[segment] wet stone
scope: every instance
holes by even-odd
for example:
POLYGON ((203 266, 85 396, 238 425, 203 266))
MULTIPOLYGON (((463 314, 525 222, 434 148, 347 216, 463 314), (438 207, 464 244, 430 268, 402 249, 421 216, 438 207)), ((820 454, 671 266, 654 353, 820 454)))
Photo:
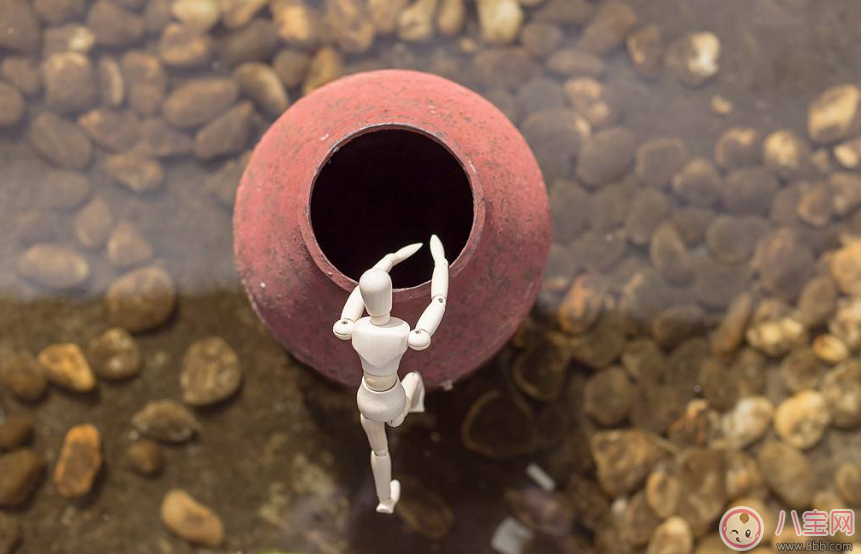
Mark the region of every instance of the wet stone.
POLYGON ((657 138, 648 141, 639 146, 636 152, 635 173, 640 183, 646 186, 657 187, 666 187, 675 174, 681 170, 688 161, 689 155, 687 148, 681 140, 674 138, 657 138))
POLYGON ((31 418, 24 414, 15 414, 7 417, 5 421, 0 426, 0 452, 9 451, 23 446, 27 444, 32 440, 34 433, 33 422, 31 418))
POLYGON ((697 301, 706 307, 723 309, 728 306, 745 288, 752 277, 752 272, 746 265, 736 266, 726 266, 715 261, 708 255, 697 254, 691 256, 691 264, 694 274, 693 292, 697 301))
POLYGON ((735 451, 725 451, 723 455, 725 462, 725 475, 726 495, 728 500, 738 499, 744 495, 762 490, 764 486, 762 476, 755 458, 747 452, 735 451))
POLYGON ((716 75, 719 69, 719 60, 721 48, 720 42, 717 36, 710 32, 695 32, 687 35, 671 43, 667 48, 665 63, 667 68, 681 83, 693 87, 701 86, 716 75))
POLYGON ((35 402, 42 399, 47 391, 47 381, 44 376, 42 368, 31 354, 27 353, 11 355, 0 364, 0 384, 23 402, 35 402))
POLYGON ((663 519, 665 519, 676 513, 681 489, 681 484, 677 475, 668 471, 660 470, 655 470, 648 477, 645 484, 643 497, 652 513, 660 519, 655 523, 655 527, 663 519))
POLYGON ((53 242, 57 236, 57 232, 56 227, 57 219, 55 215, 44 211, 28 211, 19 216, 17 222, 17 237, 19 242, 23 245, 28 247, 41 243, 53 242))
POLYGON ((851 462, 847 462, 840 465, 835 472, 834 477, 834 483, 836 491, 844 501, 850 504, 855 505, 861 504, 861 466, 851 462))
POLYGON ((54 482, 60 495, 67 498, 76 498, 85 496, 90 492, 103 463, 102 442, 100 432, 91 424, 82 424, 71 428, 66 434, 54 474, 54 482))
POLYGON ((601 54, 611 51, 622 44, 630 31, 637 25, 638 18, 634 10, 624 3, 613 0, 601 4, 588 24, 583 30, 578 43, 578 47, 586 51, 601 54))
POLYGON ((227 155, 239 154, 243 151, 250 138, 252 127, 252 118, 254 111, 250 102, 242 102, 215 119, 200 129, 196 134, 194 140, 194 152, 197 159, 208 160, 227 155))
POLYGON ((622 115, 618 100, 606 86, 591 77, 578 77, 566 81, 564 85, 565 92, 574 110, 579 114, 593 127, 597 129, 608 127, 618 122, 622 115))
MULTIPOLYGON (((436 17, 437 28, 440 34, 451 37, 455 36, 462 30, 467 18, 466 4, 464 0, 441 0, 436 17)), ((509 25, 513 22, 509 18, 509 25)))
POLYGON ((546 56, 555 50, 561 43, 564 38, 564 34, 559 26, 551 22, 530 21, 522 28, 520 37, 523 45, 530 54, 540 57, 546 56))
POLYGON ((630 33, 626 40, 627 49, 634 70, 644 79, 656 79, 662 71, 664 51, 664 43, 662 33, 656 25, 647 25, 630 33))
POLYGON ((401 12, 409 5, 409 0, 368 0, 367 5, 370 18, 379 34, 391 34, 396 31, 399 17, 401 12))
POLYGON ((838 161, 840 165, 847 169, 857 169, 861 163, 861 137, 857 137, 844 142, 835 146, 833 150, 834 157, 838 161))
POLYGON ((239 66, 234 72, 234 76, 244 94, 255 102, 262 112, 271 117, 277 117, 288 108, 289 100, 283 85, 276 72, 267 65, 262 63, 247 63, 239 66))
POLYGON ((150 402, 132 416, 132 424, 139 432, 155 440, 170 443, 180 443, 188 441, 201 427, 199 422, 190 410, 177 402, 170 400, 159 400, 150 402))
POLYGON ((595 11, 595 5, 587 0, 545 0, 541 6, 533 15, 534 20, 544 22, 550 22, 562 25, 581 25, 587 22, 591 18, 595 11))
POLYGON ((571 181, 557 181, 550 193, 550 207, 553 224, 553 232, 554 240, 564 244, 572 242, 587 229, 590 212, 589 196, 578 183, 571 181))
POLYGON ((311 60, 302 87, 302 91, 304 96, 328 83, 340 78, 344 72, 344 61, 342 55, 334 49, 326 47, 319 50, 311 60))
POLYGON ((745 336, 746 329, 752 315, 754 304, 753 296, 748 293, 743 293, 733 300, 726 311, 722 320, 712 336, 712 351, 715 355, 720 356, 732 354, 740 347, 745 336))
POLYGON ((693 264, 684 243, 675 227, 671 223, 665 222, 656 229, 652 236, 649 251, 651 262, 662 276, 670 283, 679 284, 685 284, 691 281, 694 276, 693 264))
POLYGON ((674 516, 669 518, 659 525, 651 537, 646 552, 648 554, 690 554, 693 550, 694 536, 690 525, 682 517, 674 516))
POLYGON ((158 45, 158 56, 166 66, 185 68, 206 67, 211 64, 214 53, 214 43, 210 36, 199 30, 175 23, 167 25, 162 32, 158 45))
POLYGON ((610 232, 624 225, 631 197, 635 189, 624 183, 614 183, 601 188, 591 195, 590 204, 589 222, 592 230, 598 232, 610 232))
POLYGON ((815 479, 816 473, 807 458, 798 450, 778 441, 769 441, 760 450, 758 454, 758 463, 765 482, 769 489, 790 508, 803 509, 808 506, 816 489, 815 479))
POLYGON ((145 155, 161 158, 175 157, 190 154, 193 150, 193 139, 185 133, 176 130, 161 118, 148 118, 141 123, 141 140, 137 146, 138 150, 145 155))
POLYGON ((506 491, 505 497, 515 516, 528 527, 540 533, 556 537, 562 537, 569 533, 574 521, 575 515, 573 507, 564 494, 551 492, 534 487, 506 491))
POLYGON ((594 421, 604 426, 614 426, 623 422, 630 411, 634 401, 635 389, 624 370, 616 365, 596 373, 588 380, 584 389, 583 409, 594 421))
POLYGON ((116 225, 107 242, 107 249, 108 259, 112 266, 121 269, 128 269, 150 261, 153 256, 153 251, 151 246, 141 235, 134 225, 126 221, 122 221, 116 225))
POLYGON ((37 16, 46 23, 50 25, 58 25, 73 20, 79 19, 85 13, 87 4, 86 0, 34 0, 33 5, 34 10, 37 16))
POLYGON ((848 346, 839 338, 828 333, 817 336, 814 340, 812 344, 813 351, 817 358, 830 365, 834 365, 843 361, 849 357, 850 353, 848 346))
POLYGON ((703 158, 695 158, 686 164, 672 179, 672 187, 674 192, 688 203, 694 206, 707 207, 714 205, 721 196, 723 185, 722 179, 711 162, 703 158))
POLYGON ((10 85, 0 82, 0 127, 8 127, 13 126, 19 122, 24 115, 25 107, 24 100, 19 91, 10 85))
POLYGON ((819 442, 830 422, 830 414, 824 398, 820 393, 806 389, 783 401, 777 408, 774 414, 774 426, 777 433, 788 445, 801 450, 809 449, 819 442))
POLYGON ((159 111, 165 94, 167 77, 164 69, 158 58, 142 51, 127 51, 121 61, 121 68, 128 92, 128 104, 131 109, 142 115, 154 115, 159 111))
POLYGON ((44 370, 45 377, 53 384, 73 392, 85 393, 93 390, 96 386, 96 379, 82 351, 77 345, 70 343, 61 343, 48 346, 38 354, 38 361, 44 370))
POLYGON ((303 52, 291 49, 284 49, 277 53, 272 62, 272 68, 278 76, 284 85, 288 89, 296 87, 302 83, 311 61, 310 56, 303 52))
POLYGON ((89 138, 72 122, 49 111, 42 111, 31 122, 28 134, 30 142, 36 151, 46 159, 61 167, 78 170, 85 169, 89 164, 92 156, 93 148, 89 138))
POLYGON ((190 80, 172 92, 166 99, 162 109, 165 119, 171 124, 182 129, 193 129, 211 121, 221 114, 236 101, 239 95, 239 86, 235 80, 226 78, 215 78, 208 77, 190 80))
POLYGON ((256 19, 243 28, 229 34, 220 44, 218 58, 225 67, 233 67, 246 62, 264 61, 270 59, 278 47, 278 41, 277 30, 270 20, 263 19, 256 19))
POLYGON ((470 450, 494 460, 504 460, 532 453, 538 446, 532 415, 526 409, 498 390, 490 390, 479 398, 470 408, 464 419, 461 429, 461 434, 464 445, 470 450))
POLYGON ((76 214, 74 220, 74 232, 79 243, 85 248, 92 250, 98 249, 104 246, 114 224, 114 218, 107 204, 102 198, 97 196, 76 214))
POLYGON ((146 31, 151 34, 157 34, 165 28, 172 20, 171 5, 170 0, 151 0, 147 5, 142 14, 146 31))
POLYGON ((32 497, 39 485, 45 472, 45 463, 42 457, 31 449, 18 449, 0 456, 0 507, 8 507, 17 506, 25 503, 32 497))
POLYGON ((800 176, 806 169, 809 164, 810 148, 803 140, 790 130, 778 130, 767 136, 763 143, 763 152, 762 157, 765 167, 783 179, 788 180, 800 176))
POLYGON ((0 512, 0 554, 14 554, 22 542, 23 536, 20 524, 17 519, 0 512))
POLYGON ((173 533, 192 544, 216 549, 224 543, 224 533, 223 524, 217 514, 181 489, 172 489, 165 496, 160 507, 160 516, 163 523, 173 533))
POLYGON ((488 49, 478 53, 473 59, 477 79, 488 88, 498 88, 513 89, 530 78, 535 72, 536 66, 531 57, 525 49, 511 46, 488 49))
POLYGON ((560 394, 567 375, 567 370, 570 360, 570 354, 566 340, 563 336, 554 334, 547 337, 539 343, 530 347, 520 354, 514 361, 512 370, 515 381, 521 390, 534 399, 547 402, 553 400, 560 394))
POLYGON ((765 289, 780 298, 791 301, 797 297, 806 283, 814 264, 814 257, 810 250, 800 242, 796 233, 786 228, 782 228, 764 235, 757 244, 752 265, 759 273, 761 281, 765 289))
POLYGON ((828 372, 822 380, 820 390, 831 415, 832 424, 836 427, 842 429, 853 429, 861 425, 861 366, 856 360, 847 360, 828 372))
POLYGON ((601 77, 606 71, 606 66, 602 60, 598 56, 576 49, 570 48, 557 51, 550 55, 546 63, 548 68, 555 74, 565 77, 585 76, 597 78, 601 77))
POLYGON ((672 386, 653 383, 649 383, 641 387, 632 407, 630 418, 631 423, 637 428, 660 434, 667 432, 670 426, 684 414, 689 395, 672 386))
POLYGON ((0 63, 0 76, 6 81, 17 88, 23 94, 27 96, 32 96, 40 92, 42 85, 40 64, 35 60, 27 57, 20 56, 6 55, 0 63))
POLYGON ((861 242, 853 241, 848 244, 839 250, 831 256, 830 265, 831 275, 837 284, 840 291, 851 296, 861 296, 861 242))
POLYGON ((656 190, 647 190, 638 191, 631 201, 628 213, 625 219, 625 229, 629 240, 634 244, 642 246, 649 244, 654 231, 667 216, 670 210, 670 204, 666 196, 656 190))
POLYGON ((808 111, 808 119, 807 128, 810 139, 817 144, 829 144, 847 139, 855 133, 861 126, 861 90, 853 85, 846 84, 829 88, 810 104, 808 111))
POLYGON ((620 355, 625 343, 624 330, 621 324, 619 315, 613 312, 604 312, 593 327, 585 332, 571 338, 570 343, 571 354, 573 358, 582 364, 594 369, 602 369, 612 364, 620 355))
POLYGON ((128 466, 139 475, 146 477, 150 477, 160 474, 164 466, 164 461, 161 449, 157 442, 147 439, 141 439, 130 445, 125 452, 125 461, 128 466))
POLYGON ((782 360, 780 368, 782 380, 787 389, 793 393, 797 393, 807 389, 814 389, 824 373, 824 369, 811 349, 806 347, 802 347, 792 351, 782 360))
POLYGON ((655 342, 646 338, 639 338, 626 343, 621 358, 622 363, 628 373, 633 380, 641 383, 657 381, 663 371, 666 361, 665 355, 655 342))
POLYGON ((322 16, 318 11, 301 0, 277 0, 270 3, 270 10, 273 14, 279 36, 286 44, 311 49, 318 45, 324 34, 322 16))
POLYGON ((830 187, 825 183, 819 183, 807 187, 801 194, 797 207, 797 214, 800 220, 814 227, 822 228, 830 223, 832 216, 832 201, 830 187))
POLYGON ((90 8, 87 15, 87 27, 93 32, 99 44, 106 46, 123 46, 135 43, 143 37, 145 32, 143 18, 109 0, 97 0, 90 8))
POLYGON ((445 499, 436 492, 425 487, 418 480, 403 476, 397 477, 401 484, 402 496, 396 513, 410 531, 430 540, 438 541, 446 538, 449 534, 454 523, 454 514, 445 499))
POLYGON ((861 176, 852 173, 844 172, 835 172, 830 175, 828 179, 828 186, 830 190, 830 197, 834 213, 840 217, 846 216, 856 209, 861 203, 861 176))
POLYGON ((718 215, 710 224, 706 233, 706 243, 712 257, 721 264, 734 265, 748 260, 752 255, 758 240, 770 228, 767 220, 753 216, 739 217, 718 215))
POLYGON ((663 455, 654 435, 644 431, 634 430, 615 430, 611 431, 600 431, 594 434, 590 442, 592 455, 595 461, 599 482, 607 494, 614 495, 628 494, 640 488, 654 465, 663 455))
POLYGON ((524 17, 522 9, 518 0, 476 0, 481 36, 484 42, 491 44, 507 44, 513 42, 518 36, 524 17))
POLYGON ((215 0, 176 0, 172 6, 172 14, 179 20, 190 27, 205 31, 209 30, 218 23, 221 18, 221 5, 215 0))
POLYGON ((746 167, 758 166, 762 160, 762 137, 759 131, 750 127, 735 127, 726 131, 720 136, 715 145, 714 155, 718 166, 727 171, 732 171, 746 167))
POLYGON ((739 215, 764 215, 768 214, 772 201, 778 189, 778 181, 771 173, 762 168, 747 168, 737 170, 728 175, 724 185, 722 197, 724 207, 731 213, 739 215))
POLYGON ((673 347, 690 336, 699 332, 705 325, 706 314, 698 305, 691 303, 687 303, 669 307, 660 312, 651 324, 651 335, 662 347, 673 347))
POLYGON ((0 7, 0 29, 4 29, 0 36, 0 46, 14 51, 28 53, 37 51, 41 43, 42 36, 39 22, 36 17, 28 0, 5 0, 0 7))
POLYGON ((434 17, 438 2, 437 0, 416 0, 404 9, 398 17, 397 32, 398 36, 402 41, 409 42, 425 42, 430 40, 433 36, 435 28, 435 24, 434 17))
POLYGON ((557 315, 557 319, 560 326, 565 332, 576 335, 587 331, 594 325, 603 311, 604 304, 606 297, 606 291, 602 278, 586 275, 582 275, 575 279, 560 305, 557 315))
POLYGON ((221 3, 222 11, 222 22, 224 26, 231 29, 244 26, 249 22, 262 10, 270 3, 266 0, 228 0, 221 3))
POLYGON ((97 65, 97 69, 99 93, 102 103, 106 106, 112 108, 117 108, 121 106, 125 99, 125 84, 120 65, 116 59, 110 56, 105 55, 100 58, 97 65))
POLYGON ((732 409, 720 417, 716 424, 709 442, 710 448, 733 450, 741 450, 753 444, 763 437, 770 425, 774 411, 774 405, 768 399, 760 396, 752 396, 740 399, 732 409))
POLYGON ((118 328, 111 328, 89 342, 87 353, 87 357, 96 375, 100 378, 108 380, 120 380, 135 376, 141 371, 141 358, 139 348, 130 334, 125 330, 118 328))
POLYGON ((579 149, 583 138, 584 120, 571 110, 562 108, 539 111, 527 117, 521 126, 521 131, 534 152, 543 171, 545 176, 548 180, 567 175, 573 158, 579 149))
POLYGON ((691 247, 697 246, 704 241, 706 231, 711 222, 716 215, 714 211, 708 208, 695 207, 689 206, 674 209, 670 214, 669 221, 676 229, 680 237, 686 246, 691 247))
POLYGON ((222 401, 236 394, 242 381, 242 372, 238 357, 233 349, 220 337, 210 337, 196 341, 190 346, 183 360, 180 382, 183 392, 183 401, 194 406, 204 406, 222 401))
POLYGON ((593 187, 603 185, 623 175, 628 169, 634 158, 634 153, 636 142, 632 133, 626 129, 619 127, 602 131, 597 133, 585 141, 579 156, 577 167, 577 174, 584 184, 593 187))
POLYGON ((219 204, 228 209, 232 209, 235 199, 235 194, 246 165, 251 155, 251 151, 246 151, 242 155, 235 159, 229 160, 223 164, 219 170, 211 174, 207 179, 207 188, 209 193, 219 204))
POLYGON ((783 356, 798 346, 806 342, 808 337, 805 328, 781 302, 773 299, 769 299, 760 303, 754 315, 746 333, 747 343, 768 356, 775 357, 783 356))
POLYGON ((817 328, 824 324, 835 311, 837 298, 837 291, 833 281, 828 275, 812 278, 804 287, 799 296, 798 302, 799 320, 808 328, 817 328))
POLYGON ((841 298, 837 300, 836 307, 836 311, 833 318, 828 322, 828 330, 834 335, 841 339, 850 349, 854 351, 861 347, 861 327, 858 326, 861 321, 861 300, 841 298))
POLYGON ((17 270, 23 276, 45 287, 56 290, 72 289, 84 283, 90 275, 89 265, 85 259, 72 250, 52 244, 37 244, 27 249, 19 258, 17 262, 17 270))
POLYGON ((160 188, 164 182, 164 170, 158 161, 136 153, 124 153, 109 156, 103 159, 100 165, 101 169, 113 182, 123 186, 136 193, 147 193, 160 188))
POLYGON ((90 30, 83 26, 78 24, 68 24, 66 25, 47 29, 44 35, 43 55, 52 57, 63 53, 88 54, 95 44, 95 37, 90 30))
POLYGON ((553 109, 564 108, 565 104, 565 96, 563 88, 554 80, 542 77, 534 79, 526 83, 517 91, 516 101, 518 105, 519 112, 523 114, 531 114, 546 109, 553 109))
POLYGON ((675 291, 671 288, 660 274, 651 267, 636 270, 623 286, 619 311, 623 319, 626 331, 630 334, 649 334, 651 323, 660 312, 670 305, 675 291))
POLYGON ((129 272, 117 279, 106 292, 105 299, 109 320, 113 325, 123 328, 132 333, 137 333, 155 328, 165 323, 170 317, 174 310, 176 302, 176 291, 172 278, 161 268, 154 266, 149 266, 129 272))

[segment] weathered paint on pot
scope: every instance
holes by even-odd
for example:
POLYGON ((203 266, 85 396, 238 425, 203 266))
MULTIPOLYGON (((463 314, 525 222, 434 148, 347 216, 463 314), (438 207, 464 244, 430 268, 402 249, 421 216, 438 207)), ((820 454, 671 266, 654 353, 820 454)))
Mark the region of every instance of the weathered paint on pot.
MULTIPOLYGON (((471 195, 471 226, 459 255, 448 250, 451 281, 447 312, 427 351, 407 351, 401 364, 401 375, 418 369, 430 391, 449 385, 474 372, 504 345, 533 305, 541 283, 551 235, 545 186, 536 160, 522 136, 500 111, 474 92, 442 78, 420 72, 387 70, 353 75, 329 84, 297 102, 272 125, 255 149, 238 188, 234 217, 235 255, 237 266, 253 307, 275 337, 294 356, 332 380, 351 387, 358 386, 362 373, 357 355, 349 343, 336 339, 330 331, 356 281, 336 267, 322 249, 312 222, 311 196, 319 176, 337 153, 361 136, 392 129, 416 133, 444 147, 462 170, 471 195)), ((430 283, 394 290, 393 315, 413 325, 430 301, 430 283)), ((392 249, 380 247, 367 267, 392 249)), ((342 229, 346 238, 353 231, 348 215, 342 229)), ((430 255, 426 246, 414 258, 430 255)), ((348 207, 360 214, 363 208, 357 205, 348 207)), ((399 287, 396 267, 393 276, 395 287, 399 287)))

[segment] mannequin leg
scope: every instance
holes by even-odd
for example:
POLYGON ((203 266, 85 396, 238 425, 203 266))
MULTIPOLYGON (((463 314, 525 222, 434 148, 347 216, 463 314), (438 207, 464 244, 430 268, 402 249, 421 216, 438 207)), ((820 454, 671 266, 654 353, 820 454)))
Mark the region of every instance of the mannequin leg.
POLYGON ((415 371, 406 375, 402 381, 405 391, 407 399, 407 404, 409 413, 422 413, 425 411, 424 402, 425 390, 422 377, 419 372, 415 371))
POLYGON ((385 430, 385 424, 367 419, 363 414, 360 418, 361 423, 367 435, 372 450, 371 455, 371 466, 379 503, 377 507, 378 512, 392 514, 400 495, 400 485, 398 481, 391 479, 391 460, 388 450, 388 445, 385 430))

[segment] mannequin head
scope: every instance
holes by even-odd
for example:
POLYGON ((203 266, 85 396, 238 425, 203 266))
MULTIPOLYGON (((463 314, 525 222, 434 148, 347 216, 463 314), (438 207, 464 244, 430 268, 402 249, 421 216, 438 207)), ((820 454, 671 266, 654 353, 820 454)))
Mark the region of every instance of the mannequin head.
POLYGON ((388 315, 391 311, 392 305, 392 282, 389 274, 385 271, 378 269, 370 269, 361 276, 359 283, 360 292, 368 314, 373 317, 379 317, 388 315))

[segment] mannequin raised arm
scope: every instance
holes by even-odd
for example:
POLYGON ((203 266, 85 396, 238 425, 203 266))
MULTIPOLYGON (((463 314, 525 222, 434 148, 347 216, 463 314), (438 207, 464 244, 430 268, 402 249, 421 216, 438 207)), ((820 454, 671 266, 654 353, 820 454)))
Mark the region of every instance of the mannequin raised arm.
POLYGON ((447 299, 449 279, 448 264, 442 243, 436 235, 432 235, 430 243, 431 252, 435 263, 431 284, 431 302, 419 319, 414 330, 410 334, 408 341, 409 347, 415 350, 423 350, 429 347, 431 338, 437 329, 444 315, 447 299))

